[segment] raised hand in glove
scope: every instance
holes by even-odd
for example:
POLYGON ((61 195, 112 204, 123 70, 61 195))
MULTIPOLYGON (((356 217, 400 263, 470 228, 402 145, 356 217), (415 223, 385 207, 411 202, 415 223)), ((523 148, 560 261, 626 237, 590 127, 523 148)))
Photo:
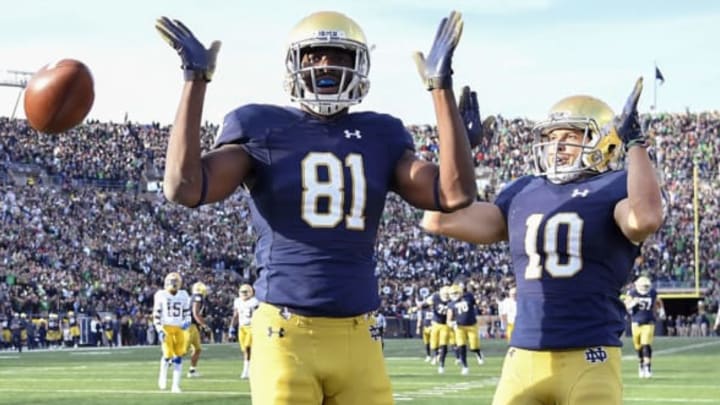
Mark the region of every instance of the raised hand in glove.
POLYGON ((449 16, 443 19, 440 24, 434 41, 430 51, 426 58, 421 51, 415 52, 413 56, 419 73, 424 84, 427 90, 442 89, 452 89, 452 72, 451 64, 454 51, 461 37, 463 27, 463 23, 460 12, 452 11, 449 16))
POLYGON ((643 78, 638 78, 632 91, 625 104, 621 114, 614 119, 613 123, 617 133, 625 146, 625 150, 637 145, 645 147, 646 143, 646 139, 643 133, 639 119, 637 108, 638 101, 643 87, 643 78))
POLYGON ((483 126, 481 121, 476 92, 471 90, 470 86, 464 86, 458 104, 458 109, 463 121, 471 148, 476 147, 481 141, 483 134, 483 126))
POLYGON ((221 45, 221 41, 213 41, 207 50, 203 45, 183 23, 178 20, 171 20, 164 16, 157 19, 155 27, 164 40, 177 51, 181 58, 184 75, 186 81, 203 80, 207 82, 211 81, 216 65, 216 59, 221 45))

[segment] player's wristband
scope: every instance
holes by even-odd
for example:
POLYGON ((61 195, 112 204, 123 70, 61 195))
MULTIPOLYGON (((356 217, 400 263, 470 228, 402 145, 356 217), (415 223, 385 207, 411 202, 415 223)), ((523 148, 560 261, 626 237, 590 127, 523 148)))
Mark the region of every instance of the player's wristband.
POLYGON ((184 72, 184 80, 187 81, 197 81, 210 82, 210 80, 207 76, 206 72, 202 71, 186 69, 186 70, 182 71, 184 72))
POLYGON ((647 148, 647 142, 646 138, 642 137, 640 137, 629 141, 625 146, 625 151, 627 152, 631 148, 635 146, 638 146, 643 148, 647 148))
POLYGON ((453 75, 449 74, 441 76, 433 77, 429 77, 426 84, 427 90, 431 91, 437 89, 452 89, 452 76, 453 75))

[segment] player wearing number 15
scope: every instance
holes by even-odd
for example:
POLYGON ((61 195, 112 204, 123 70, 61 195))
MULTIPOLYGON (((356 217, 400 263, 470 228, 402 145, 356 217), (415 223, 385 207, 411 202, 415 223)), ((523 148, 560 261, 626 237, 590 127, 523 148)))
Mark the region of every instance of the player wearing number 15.
MULTIPOLYGON (((226 115, 213 149, 202 155, 199 136, 205 90, 214 73, 219 41, 206 49, 182 22, 162 17, 155 26, 163 38, 180 54, 186 80, 168 144, 163 189, 168 200, 190 207, 222 201, 242 185, 249 189, 253 228, 257 233, 255 260, 260 275, 254 285, 257 299, 261 302, 252 319, 253 359, 250 365, 252 403, 261 405, 350 404, 376 405, 394 403, 372 312, 379 306, 374 250, 378 227, 388 192, 394 192, 418 208, 451 212, 471 204, 477 194, 468 135, 453 93, 451 59, 464 27, 459 13, 453 12, 441 22, 429 55, 415 54, 415 61, 426 89, 430 91, 436 112, 440 147, 440 166, 416 158, 412 137, 398 118, 373 112, 349 113, 348 108, 361 102, 369 90, 370 52, 364 32, 355 21, 338 12, 318 12, 305 17, 291 30, 284 62, 286 67, 285 88, 292 100, 300 104, 300 108, 253 104, 240 107, 226 115)), ((465 91, 464 107, 477 104, 471 92, 465 91)), ((475 119, 469 129, 476 131, 481 124, 475 119)), ((253 77, 246 80, 263 81, 266 77, 253 77)))
POLYGON ((508 239, 517 283, 517 315, 514 329, 493 403, 497 405, 540 403, 596 405, 620 404, 622 395, 620 337, 624 330, 625 307, 620 299, 620 291, 628 279, 641 242, 660 227, 663 217, 660 189, 647 152, 636 109, 643 82, 638 80, 620 116, 616 117, 604 102, 590 96, 573 96, 560 101, 551 109, 549 118, 535 127, 536 142, 533 148, 536 161, 536 175, 521 177, 504 188, 493 203, 477 202, 465 209, 451 214, 426 212, 422 224, 429 231, 484 245, 508 239), (617 168, 614 160, 624 143, 627 153, 627 170, 617 168))
POLYGON ((165 390, 167 386, 167 373, 170 362, 174 365, 171 391, 175 393, 181 392, 179 383, 182 375, 182 357, 186 352, 187 347, 185 331, 190 327, 190 298, 186 291, 181 289, 182 283, 182 277, 176 272, 171 272, 165 277, 164 288, 155 292, 153 306, 153 323, 156 329, 162 348, 162 357, 160 363, 160 369, 158 381, 158 385, 161 390, 165 390))

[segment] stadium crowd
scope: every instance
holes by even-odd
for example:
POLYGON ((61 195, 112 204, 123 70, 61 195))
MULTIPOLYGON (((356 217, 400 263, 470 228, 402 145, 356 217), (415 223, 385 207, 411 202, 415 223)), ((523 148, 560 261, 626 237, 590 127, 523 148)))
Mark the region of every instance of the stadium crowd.
MULTIPOLYGON (((35 316, 72 311, 93 317, 111 312, 119 334, 122 325, 147 325, 153 293, 162 286, 162 278, 169 270, 182 272, 187 286, 200 279, 209 287, 210 325, 219 337, 228 330, 232 301, 242 280, 253 280, 253 232, 247 220, 249 211, 243 190, 227 201, 191 210, 166 202, 160 191, 147 191, 147 185, 161 178, 169 128, 158 124, 111 123, 89 122, 61 135, 36 134, 25 121, 0 117, 0 319, 19 312, 35 316)), ((720 113, 692 113, 647 115, 645 123, 667 198, 667 220, 660 231, 643 244, 643 253, 636 263, 635 274, 647 273, 662 287, 694 285, 693 231, 693 167, 697 168, 699 183, 700 284, 706 288, 705 309, 714 314, 720 299, 720 113)), ((388 316, 411 317, 419 299, 461 276, 473 286, 484 315, 498 315, 498 305, 514 281, 505 244, 483 247, 425 234, 417 225, 422 214, 392 195, 387 203, 376 250, 382 300, 381 311, 388 316)), ((505 183, 530 171, 531 120, 495 117, 491 136, 474 151, 481 199, 490 200, 505 183)), ((437 159, 437 138, 434 128, 426 125, 408 127, 415 137, 418 154, 429 160, 437 159)), ((210 148, 217 126, 207 123, 203 127, 203 147, 210 148)), ((123 337, 127 344, 144 343, 142 329, 123 337)), ((683 321, 693 325, 696 314, 686 314, 683 321)), ((679 322, 676 331, 684 330, 679 322)))

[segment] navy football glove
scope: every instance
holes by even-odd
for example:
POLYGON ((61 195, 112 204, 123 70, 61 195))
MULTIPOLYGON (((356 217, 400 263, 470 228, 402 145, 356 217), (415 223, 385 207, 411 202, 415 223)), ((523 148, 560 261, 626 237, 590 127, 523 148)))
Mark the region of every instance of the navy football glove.
POLYGON ((478 102, 476 92, 471 90, 469 86, 464 86, 459 100, 458 109, 463 121, 471 148, 476 147, 481 141, 483 134, 483 126, 481 122, 478 102))
POLYGON ((216 65, 216 59, 221 45, 221 41, 213 41, 210 47, 206 49, 203 45, 183 23, 178 20, 171 20, 164 16, 157 19, 155 27, 164 40, 170 44, 178 53, 181 57, 185 80, 190 81, 201 79, 207 82, 211 81, 216 65))
POLYGON ((419 73, 424 84, 428 90, 439 89, 452 89, 452 72, 451 64, 454 51, 461 37, 463 27, 463 23, 460 12, 452 11, 449 16, 443 19, 440 24, 433 44, 426 59, 421 51, 415 52, 413 56, 419 73))
POLYGON ((627 100, 620 116, 614 119, 614 125, 617 133, 623 142, 626 151, 633 146, 646 146, 646 139, 643 133, 640 123, 637 108, 638 101, 643 87, 643 79, 641 76, 636 82, 632 92, 627 100))
POLYGON ((191 322, 189 321, 184 321, 180 326, 182 330, 188 330, 191 324, 191 322))

